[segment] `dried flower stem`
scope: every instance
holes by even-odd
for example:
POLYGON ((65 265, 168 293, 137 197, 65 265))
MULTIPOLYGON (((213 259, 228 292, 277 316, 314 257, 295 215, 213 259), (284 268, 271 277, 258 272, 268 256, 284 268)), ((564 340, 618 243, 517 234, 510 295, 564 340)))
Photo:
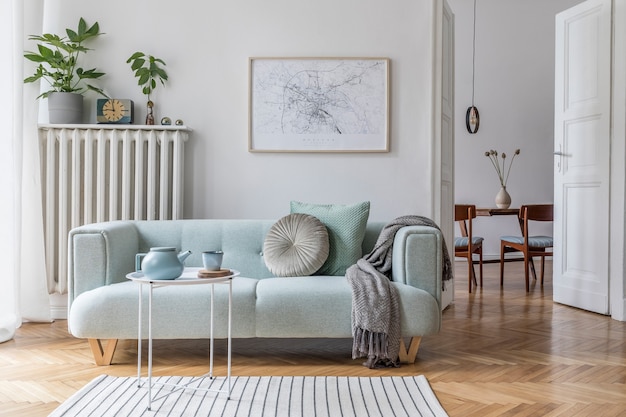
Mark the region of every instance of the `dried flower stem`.
POLYGON ((510 160, 507 170, 506 165, 506 154, 504 153, 501 154, 502 163, 501 167, 498 157, 499 153, 495 150, 492 150, 485 152, 485 156, 487 156, 495 169, 502 187, 506 187, 511 168, 514 160, 516 156, 520 154, 520 149, 516 149, 513 156, 510 160), (503 174, 506 170, 506 175, 503 174))

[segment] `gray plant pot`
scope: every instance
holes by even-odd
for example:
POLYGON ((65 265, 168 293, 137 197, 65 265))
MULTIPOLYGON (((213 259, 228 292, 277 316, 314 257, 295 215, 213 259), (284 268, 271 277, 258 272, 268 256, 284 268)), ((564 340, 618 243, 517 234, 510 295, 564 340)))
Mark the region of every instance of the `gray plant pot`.
POLYGON ((49 94, 48 99, 49 123, 54 124, 78 124, 82 123, 83 107, 83 96, 75 93, 56 92, 49 94))

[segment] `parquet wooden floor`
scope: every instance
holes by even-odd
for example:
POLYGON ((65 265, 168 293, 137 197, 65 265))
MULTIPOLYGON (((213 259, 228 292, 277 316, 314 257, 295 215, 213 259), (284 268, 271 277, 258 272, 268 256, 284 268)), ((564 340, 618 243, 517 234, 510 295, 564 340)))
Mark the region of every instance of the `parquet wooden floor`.
MULTIPOLYGON (((552 302, 551 276, 548 272, 544 289, 534 284, 529 295, 525 294, 521 263, 507 263, 504 289, 500 289, 497 264, 485 265, 485 286, 471 294, 467 294, 464 262, 457 264, 457 291, 455 303, 444 312, 443 329, 439 335, 423 338, 416 363, 395 369, 369 370, 350 358, 351 340, 235 340, 233 355, 233 375, 339 375, 368 376, 425 374, 449 416, 568 416, 626 416, 626 323, 561 305, 552 302)), ((136 341, 120 341, 112 367, 95 366, 87 342, 68 336, 65 320, 50 324, 27 323, 19 329, 14 340, 0 345, 0 416, 44 417, 88 381, 103 373, 120 376, 136 375, 136 341)), ((154 370, 157 375, 195 375, 205 373, 208 350, 206 340, 155 341, 154 370)), ((224 372, 225 343, 216 342, 217 372, 224 372)))

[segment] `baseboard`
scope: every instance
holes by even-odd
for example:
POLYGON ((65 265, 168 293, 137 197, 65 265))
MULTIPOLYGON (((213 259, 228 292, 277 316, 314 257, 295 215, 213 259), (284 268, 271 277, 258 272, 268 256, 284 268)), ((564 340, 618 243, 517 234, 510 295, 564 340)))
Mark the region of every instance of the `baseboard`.
POLYGON ((626 298, 622 298, 621 301, 621 308, 619 312, 618 309, 612 308, 612 312, 611 317, 615 320, 616 320, 624 322, 626 321, 626 298))
POLYGON ((60 319, 67 319, 67 295, 63 295, 56 293, 50 295, 49 299, 50 301, 50 307, 51 317, 53 320, 60 319))
MULTIPOLYGON (((483 263, 500 263, 500 254, 492 254, 490 255, 483 255, 483 263)), ((518 261, 523 260, 523 258, 519 258, 519 254, 513 253, 506 253, 505 256, 505 262, 518 261)), ((466 257, 455 257, 455 262, 466 262, 466 257)), ((477 264, 478 260, 477 256, 474 256, 474 263, 477 264)), ((552 258, 552 256, 546 256, 546 260, 552 258)))
POLYGON ((454 302, 454 293, 455 289, 454 280, 453 278, 452 280, 445 282, 444 286, 445 290, 443 291, 442 292, 442 302, 441 307, 443 311, 445 309, 454 302))

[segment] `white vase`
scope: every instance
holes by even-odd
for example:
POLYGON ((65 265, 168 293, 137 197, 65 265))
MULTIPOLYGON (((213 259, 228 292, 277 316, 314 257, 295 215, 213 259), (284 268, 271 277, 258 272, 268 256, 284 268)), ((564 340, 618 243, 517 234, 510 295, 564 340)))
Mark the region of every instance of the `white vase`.
POLYGON ((495 198, 495 201, 497 208, 500 208, 504 209, 509 208, 509 207, 511 203, 511 198, 505 187, 501 187, 495 198))

